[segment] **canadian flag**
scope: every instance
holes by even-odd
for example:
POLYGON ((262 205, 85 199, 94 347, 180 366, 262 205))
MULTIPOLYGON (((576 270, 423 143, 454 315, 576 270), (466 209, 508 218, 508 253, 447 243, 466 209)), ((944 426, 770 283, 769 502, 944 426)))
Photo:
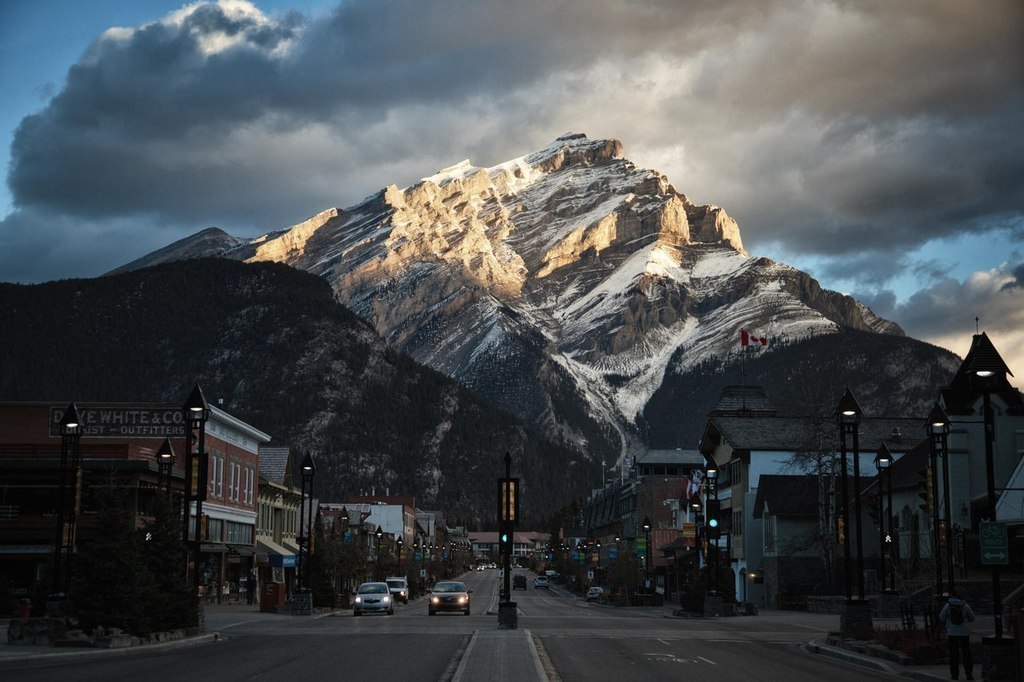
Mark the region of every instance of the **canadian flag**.
POLYGON ((741 347, 747 347, 753 344, 757 344, 761 346, 765 346, 769 343, 767 337, 759 336, 747 330, 741 330, 741 347))

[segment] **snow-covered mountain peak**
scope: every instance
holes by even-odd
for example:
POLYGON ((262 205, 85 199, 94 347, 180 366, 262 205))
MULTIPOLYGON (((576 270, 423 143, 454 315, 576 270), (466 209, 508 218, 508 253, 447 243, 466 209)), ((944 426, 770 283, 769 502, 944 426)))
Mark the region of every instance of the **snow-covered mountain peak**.
POLYGON ((391 345, 449 375, 578 449, 614 440, 623 455, 635 440, 635 421, 668 373, 686 371, 710 357, 729 357, 735 350, 741 328, 792 339, 850 329, 901 335, 898 326, 880 319, 850 297, 822 290, 808 274, 744 252, 738 224, 718 205, 695 205, 656 170, 639 168, 624 156, 622 143, 569 132, 538 150, 485 169, 464 160, 403 189, 392 184, 348 209, 330 209, 292 227, 221 252, 241 260, 278 260, 327 278, 340 300, 370 322, 391 345))

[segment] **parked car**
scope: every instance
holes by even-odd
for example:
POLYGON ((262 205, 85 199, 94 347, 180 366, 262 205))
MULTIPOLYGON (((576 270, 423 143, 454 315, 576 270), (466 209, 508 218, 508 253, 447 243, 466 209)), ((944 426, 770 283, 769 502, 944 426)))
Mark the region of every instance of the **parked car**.
POLYGON ((468 589, 464 583, 455 581, 443 581, 435 584, 428 599, 428 614, 432 616, 441 611, 461 611, 468 616, 471 612, 471 601, 470 594, 472 590, 468 589))
POLYGON ((602 599, 604 595, 603 588, 596 586, 589 588, 586 594, 586 601, 598 601, 602 599))
POLYGON ((409 599, 409 590, 408 583, 406 578, 396 576, 386 578, 386 582, 389 588, 390 593, 395 601, 400 601, 404 604, 407 604, 409 599))
POLYGON ((514 575, 512 582, 512 589, 527 589, 527 581, 526 576, 522 575, 514 575))
POLYGON ((360 584, 355 595, 353 605, 353 615, 358 616, 368 612, 378 611, 393 615, 394 611, 393 607, 394 603, 388 584, 384 582, 368 582, 360 584))
POLYGON ((549 581, 547 576, 539 576, 534 579, 534 586, 536 590, 541 588, 545 589, 549 589, 549 581))

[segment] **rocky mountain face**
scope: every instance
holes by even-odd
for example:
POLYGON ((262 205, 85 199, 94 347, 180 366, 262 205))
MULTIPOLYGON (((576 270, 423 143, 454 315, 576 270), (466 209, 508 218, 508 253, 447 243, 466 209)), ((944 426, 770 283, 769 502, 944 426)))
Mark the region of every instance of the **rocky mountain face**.
MULTIPOLYGON (((741 329, 753 330, 777 344, 860 331, 899 340, 904 332, 850 297, 822 289, 813 278, 789 266, 745 253, 737 223, 720 207, 695 205, 657 171, 639 168, 624 157, 621 142, 568 133, 540 151, 485 169, 463 161, 404 189, 391 185, 353 207, 325 211, 296 226, 239 244, 208 241, 205 253, 251 262, 278 261, 325 278, 339 300, 372 325, 388 343, 537 426, 572 449, 613 460, 633 450, 649 430, 642 415, 654 395, 717 357, 726 365, 738 349, 741 329)), ((168 248, 157 260, 196 256, 196 244, 190 238, 168 248)), ((714 404, 686 404, 675 409, 705 415, 714 404)), ((895 403, 927 403, 928 397, 900 395, 895 403)), ((898 376, 888 390, 900 391, 898 376)))
POLYGON ((554 444, 510 415, 496 409, 454 381, 387 346, 367 323, 343 308, 324 279, 275 263, 244 264, 224 259, 199 259, 165 264, 98 279, 68 280, 29 286, 0 283, 0 396, 4 400, 66 402, 183 402, 197 381, 210 401, 272 436, 273 444, 293 447, 297 463, 307 451, 317 459, 316 495, 329 502, 370 492, 415 495, 421 508, 445 510, 450 519, 479 528, 496 527, 495 481, 504 474, 504 452, 512 453, 516 474, 522 478, 524 519, 540 525, 568 501, 583 495, 601 477, 600 470, 579 453, 554 444))

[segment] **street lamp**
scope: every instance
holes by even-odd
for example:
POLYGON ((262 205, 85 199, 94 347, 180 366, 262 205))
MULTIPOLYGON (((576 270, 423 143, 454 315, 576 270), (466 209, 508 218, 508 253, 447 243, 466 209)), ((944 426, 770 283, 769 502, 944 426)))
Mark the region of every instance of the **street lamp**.
POLYGON ((402 560, 402 551, 404 542, 401 535, 396 535, 396 549, 397 557, 398 561, 399 573, 401 573, 402 560))
MULTIPOLYGON (((982 392, 987 493, 987 516, 990 523, 996 523, 996 501, 994 471, 994 415, 991 400, 991 392, 1006 382, 1006 374, 1012 375, 985 333, 974 335, 971 349, 965 362, 968 374, 972 379, 972 387, 982 392)), ((1002 638, 1003 622, 999 564, 992 563, 992 583, 995 636, 997 640, 1002 638)))
POLYGON ((645 537, 645 576, 644 591, 647 594, 650 586, 650 565, 651 543, 651 523, 649 517, 644 517, 642 527, 645 537))
POLYGON ((315 474, 315 464, 311 454, 307 452, 301 464, 301 484, 299 518, 299 554, 298 587, 299 591, 303 591, 308 580, 306 573, 312 530, 313 519, 312 506, 312 487, 315 474))
POLYGON ((205 449, 205 426, 210 414, 208 405, 200 387, 196 384, 185 403, 183 409, 186 425, 185 486, 183 498, 183 542, 189 547, 190 526, 194 531, 194 539, 192 543, 192 581, 193 593, 198 600, 200 579, 200 562, 202 535, 201 530, 202 504, 205 499, 207 486, 207 461, 205 449), (190 508, 192 499, 196 503, 195 524, 190 524, 190 508))
MULTIPOLYGON (((880 543, 880 575, 882 583, 882 592, 886 592, 886 578, 887 568, 892 566, 892 554, 891 549, 894 534, 892 510, 892 472, 893 458, 887 445, 883 442, 875 458, 875 465, 878 472, 879 496, 878 509, 879 513, 880 543), (883 481, 887 486, 887 506, 883 517, 883 481)), ((895 573, 890 573, 889 585, 891 590, 895 592, 895 573)))
POLYGON ((380 566, 381 550, 382 540, 384 533, 380 525, 379 524, 375 533, 377 548, 377 552, 375 572, 375 577, 380 578, 380 566))
POLYGON ((938 499, 938 456, 942 456, 942 471, 944 498, 945 540, 947 559, 948 590, 951 594, 955 585, 955 577, 952 564, 952 523, 950 509, 948 437, 950 429, 949 419, 941 405, 936 401, 929 415, 927 429, 929 434, 930 450, 930 464, 932 472, 933 528, 934 557, 936 577, 936 603, 942 600, 943 588, 942 571, 943 573, 941 527, 939 522, 938 499))
POLYGON ((841 617, 841 631, 857 635, 873 631, 871 608, 864 595, 863 541, 860 478, 859 425, 862 412, 851 390, 847 388, 836 409, 836 416, 840 432, 843 499, 844 547, 844 571, 847 599, 841 617), (847 459, 846 441, 848 434, 852 439, 854 514, 856 522, 856 535, 858 600, 851 599, 848 519, 849 507, 846 463, 847 459))
POLYGON ((79 504, 81 480, 80 471, 80 443, 81 433, 79 416, 76 405, 73 401, 66 408, 59 424, 61 437, 60 465, 58 476, 57 516, 52 583, 52 595, 60 599, 70 591, 70 580, 76 535, 76 517, 79 504), (71 488, 72 502, 68 504, 68 488, 71 488))
POLYGON ((166 486, 166 495, 169 499, 171 492, 171 486, 173 467, 175 459, 175 454, 169 438, 165 438, 157 452, 158 467, 160 479, 160 483, 166 486))
POLYGON ((840 430, 841 454, 842 498, 844 530, 844 571, 846 586, 847 600, 851 600, 849 530, 849 489, 847 479, 847 460, 846 439, 848 435, 852 436, 854 514, 856 522, 858 600, 864 600, 863 551, 860 488, 859 424, 862 412, 851 390, 847 388, 839 403, 836 412, 840 430))

